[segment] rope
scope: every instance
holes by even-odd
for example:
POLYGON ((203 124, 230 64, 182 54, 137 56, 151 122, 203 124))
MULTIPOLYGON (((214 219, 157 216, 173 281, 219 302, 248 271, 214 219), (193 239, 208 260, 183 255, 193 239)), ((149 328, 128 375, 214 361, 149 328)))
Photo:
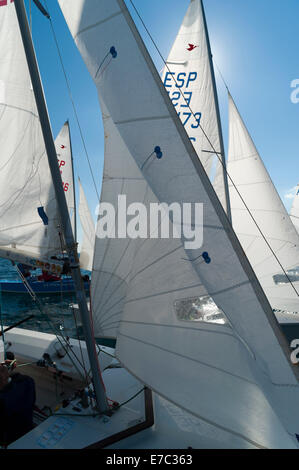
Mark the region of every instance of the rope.
MULTIPOLYGON (((229 174, 227 170, 226 166, 215 149, 211 141, 207 135, 199 121, 196 117, 184 95, 180 87, 177 87, 188 108, 192 114, 194 118, 199 124, 199 126, 219 161, 223 167, 226 175, 229 179, 245 207, 263 239, 281 268, 293 289, 299 298, 299 293, 287 273, 265 236, 259 226, 249 208, 229 174)), ((163 62, 168 71, 171 72, 166 61, 160 51, 157 45, 145 24, 142 18, 134 4, 133 0, 129 0, 138 17, 146 31, 155 48, 163 62)), ((172 74, 170 75, 175 84, 178 85, 176 80, 172 74)))
POLYGON ((52 330, 61 346, 68 355, 70 360, 77 371, 86 381, 88 386, 88 382, 86 376, 82 375, 82 371, 80 370, 75 362, 71 356, 71 353, 75 359, 84 371, 85 369, 85 365, 81 363, 79 359, 73 349, 68 347, 69 345, 68 341, 65 337, 61 330, 59 333, 58 331, 45 309, 43 307, 40 301, 34 292, 26 279, 21 273, 17 267, 17 271, 20 275, 22 280, 24 279, 24 283, 28 291, 32 298, 35 302, 40 312, 44 315, 47 322, 49 326, 52 330), (31 292, 33 294, 33 298, 32 296, 31 292), (63 340, 62 342, 61 337, 63 340))

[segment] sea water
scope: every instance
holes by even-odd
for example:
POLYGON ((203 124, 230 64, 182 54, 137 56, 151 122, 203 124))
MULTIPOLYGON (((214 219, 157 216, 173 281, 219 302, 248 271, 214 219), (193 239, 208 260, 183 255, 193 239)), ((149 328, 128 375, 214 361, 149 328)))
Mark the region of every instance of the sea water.
MULTIPOLYGON (((0 293, 0 314, 2 323, 6 327, 14 324, 32 315, 34 317, 17 327, 21 328, 54 334, 60 332, 66 336, 75 338, 82 337, 82 331, 79 326, 77 329, 72 309, 70 305, 76 302, 75 293, 62 293, 55 295, 36 295, 41 302, 42 309, 39 308, 37 303, 31 298, 29 294, 0 293)), ((9 260, 0 259, 0 280, 19 280, 20 278, 15 268, 9 260)))

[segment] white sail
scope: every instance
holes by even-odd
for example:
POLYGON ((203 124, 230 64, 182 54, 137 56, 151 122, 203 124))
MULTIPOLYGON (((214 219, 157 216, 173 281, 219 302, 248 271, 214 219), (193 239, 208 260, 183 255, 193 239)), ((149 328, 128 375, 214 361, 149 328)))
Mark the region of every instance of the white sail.
POLYGON ((298 184, 293 202, 293 204, 290 213, 291 219, 293 223, 296 228, 298 233, 299 233, 299 184, 298 184))
POLYGON ((81 268, 91 271, 92 267, 94 249, 95 239, 95 225, 89 209, 87 200, 81 183, 79 179, 79 189, 80 193, 79 206, 79 214, 83 235, 81 246, 80 255, 80 264, 81 268))
MULTIPOLYGON (((201 0, 192 0, 190 4, 168 58, 163 75, 163 82, 173 104, 177 111, 199 157, 208 175, 214 180, 213 166, 220 160, 225 161, 221 126, 219 115, 218 100, 209 41, 203 8, 201 0), (215 156, 215 149, 219 155, 215 156)), ((217 175, 214 186, 223 206, 227 212, 227 202, 225 194, 225 176, 222 163, 219 165, 220 171, 217 175)))
POLYGON ((293 287, 285 275, 281 266, 291 275, 291 271, 299 267, 299 237, 262 161, 231 96, 229 94, 229 140, 228 173, 230 177, 230 193, 233 227, 253 268, 274 310, 275 309, 293 312, 299 312, 299 281, 293 280, 293 287), (250 215, 249 210, 260 229, 260 232, 250 215), (248 211, 242 201, 240 195, 246 204, 248 211))
POLYGON ((56 201, 34 96, 13 2, 1 2, 0 11, 0 41, 3 46, 0 52, 0 124, 1 128, 0 137, 1 154, 0 159, 0 242, 1 256, 13 257, 13 253, 26 255, 33 258, 48 257, 61 251, 58 233, 59 220, 56 207, 56 201))
POLYGON ((69 124, 67 120, 55 140, 55 144, 59 166, 61 174, 63 186, 72 224, 73 231, 74 235, 76 231, 75 222, 75 192, 73 174, 72 151, 69 124))
MULTIPOLYGON (((165 252, 163 263, 160 254, 161 239, 157 240, 158 249, 143 250, 141 239, 128 277, 122 280, 124 285, 123 298, 118 300, 121 312, 121 320, 117 341, 117 354, 123 364, 146 384, 178 405, 201 417, 211 417, 221 425, 250 438, 258 416, 263 410, 258 394, 262 397, 264 393, 295 443, 299 417, 299 389, 295 369, 290 362, 287 345, 265 296, 239 244, 207 176, 167 94, 123 1, 119 0, 104 0, 100 2, 89 0, 59 0, 60 6, 105 106, 136 165, 157 199, 167 203, 200 202, 204 204, 203 247, 198 250, 186 250, 189 261, 181 259, 179 250, 175 260, 171 251, 165 252), (225 314, 231 326, 201 324, 186 315, 195 302, 207 292, 225 314), (146 160, 158 145, 164 155, 159 160, 152 155, 151 164, 143 166, 146 160), (249 401, 253 412, 252 422, 248 423, 244 411, 249 401), (212 263, 197 262, 204 251, 209 253, 212 263), (257 385, 253 394, 249 378, 253 376, 257 385), (236 384, 239 379, 242 384, 239 389, 236 384), (235 340, 239 346, 234 350, 235 340), (237 362, 232 361, 233 354, 237 362)), ((265 428, 271 432, 268 421, 265 428)))

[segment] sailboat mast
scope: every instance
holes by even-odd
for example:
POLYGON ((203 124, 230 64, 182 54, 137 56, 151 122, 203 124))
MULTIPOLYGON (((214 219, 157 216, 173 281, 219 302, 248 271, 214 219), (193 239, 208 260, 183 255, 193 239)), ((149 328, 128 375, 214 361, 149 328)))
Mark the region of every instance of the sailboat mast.
POLYGON ((221 155, 223 176, 224 186, 226 205, 226 212, 230 222, 232 221, 230 200, 229 193, 229 188, 227 175, 225 155, 222 128, 220 116, 220 112, 219 105, 218 96, 215 77, 214 67, 212 57, 211 47, 207 25, 203 1, 201 0, 201 5, 205 32, 209 58, 211 73, 214 96, 215 101, 215 105, 218 127, 219 133, 220 149, 221 155))
POLYGON ((76 200, 75 187, 74 168, 74 164, 72 147, 71 136, 70 131, 69 122, 67 119, 66 125, 67 123, 70 140, 70 144, 71 160, 72 173, 73 187, 73 194, 74 214, 74 236, 76 244, 78 242, 77 237, 77 219, 76 200))
POLYGON ((40 76, 25 9, 24 0, 14 0, 15 7, 21 35, 25 52, 38 111, 49 165, 51 173, 63 231, 73 279, 76 291, 86 343, 92 373, 92 377, 97 404, 99 412, 104 413, 108 411, 108 406, 104 387, 101 380, 94 338, 91 326, 90 315, 87 305, 84 287, 81 275, 76 243, 75 242, 59 169, 56 151, 40 76))

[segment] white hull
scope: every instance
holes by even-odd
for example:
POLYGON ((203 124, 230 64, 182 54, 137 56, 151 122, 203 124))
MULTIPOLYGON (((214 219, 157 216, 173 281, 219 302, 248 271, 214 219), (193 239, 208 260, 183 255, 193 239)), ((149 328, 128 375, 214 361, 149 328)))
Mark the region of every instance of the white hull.
MULTIPOLYGON (((255 430, 253 425, 251 436, 243 436, 209 421, 209 417, 197 418, 154 393, 153 394, 153 412, 154 424, 150 423, 148 428, 110 444, 104 447, 120 449, 137 448, 143 449, 188 448, 261 448, 265 447, 276 448, 295 448, 294 441, 288 436, 265 399, 262 409, 256 411, 264 415, 264 436, 263 443, 253 437, 260 434, 261 430, 255 430)), ((60 408, 55 415, 48 418, 28 434, 8 447, 14 449, 37 449, 48 448, 59 449, 63 448, 72 449, 83 448, 97 444, 101 447, 100 441, 109 438, 113 435, 147 422, 144 396, 142 392, 126 405, 117 410, 111 418, 85 417, 79 415, 92 413, 90 409, 75 412, 73 408, 79 400, 72 403, 66 408, 60 408)), ((5 341, 11 343, 10 349, 17 355, 29 361, 34 362, 41 359, 44 353, 48 352, 56 363, 58 368, 63 368, 66 374, 78 380, 78 372, 68 364, 67 355, 62 360, 54 356, 57 348, 57 338, 53 335, 17 329, 5 335, 5 341)), ((107 368, 103 373, 104 380, 108 397, 120 403, 126 401, 143 388, 142 384, 138 381, 123 368, 107 368)), ((101 368, 104 369, 115 360, 110 356, 100 353, 101 368)), ((77 340, 70 340, 74 350, 79 354, 79 345, 77 340)), ((87 356, 84 341, 80 344, 87 363, 87 356)), ((24 367, 18 370, 22 373, 31 375, 24 367)), ((46 369, 40 368, 40 374, 47 373, 46 369)), ((38 398, 39 392, 39 379, 36 384, 38 398)), ((101 347, 110 354, 113 350, 101 347)), ((248 420, 254 421, 249 411, 248 420)), ((228 410, 229 414, 236 410, 228 410)), ((200 389, 198 393, 200 400, 200 389)))

